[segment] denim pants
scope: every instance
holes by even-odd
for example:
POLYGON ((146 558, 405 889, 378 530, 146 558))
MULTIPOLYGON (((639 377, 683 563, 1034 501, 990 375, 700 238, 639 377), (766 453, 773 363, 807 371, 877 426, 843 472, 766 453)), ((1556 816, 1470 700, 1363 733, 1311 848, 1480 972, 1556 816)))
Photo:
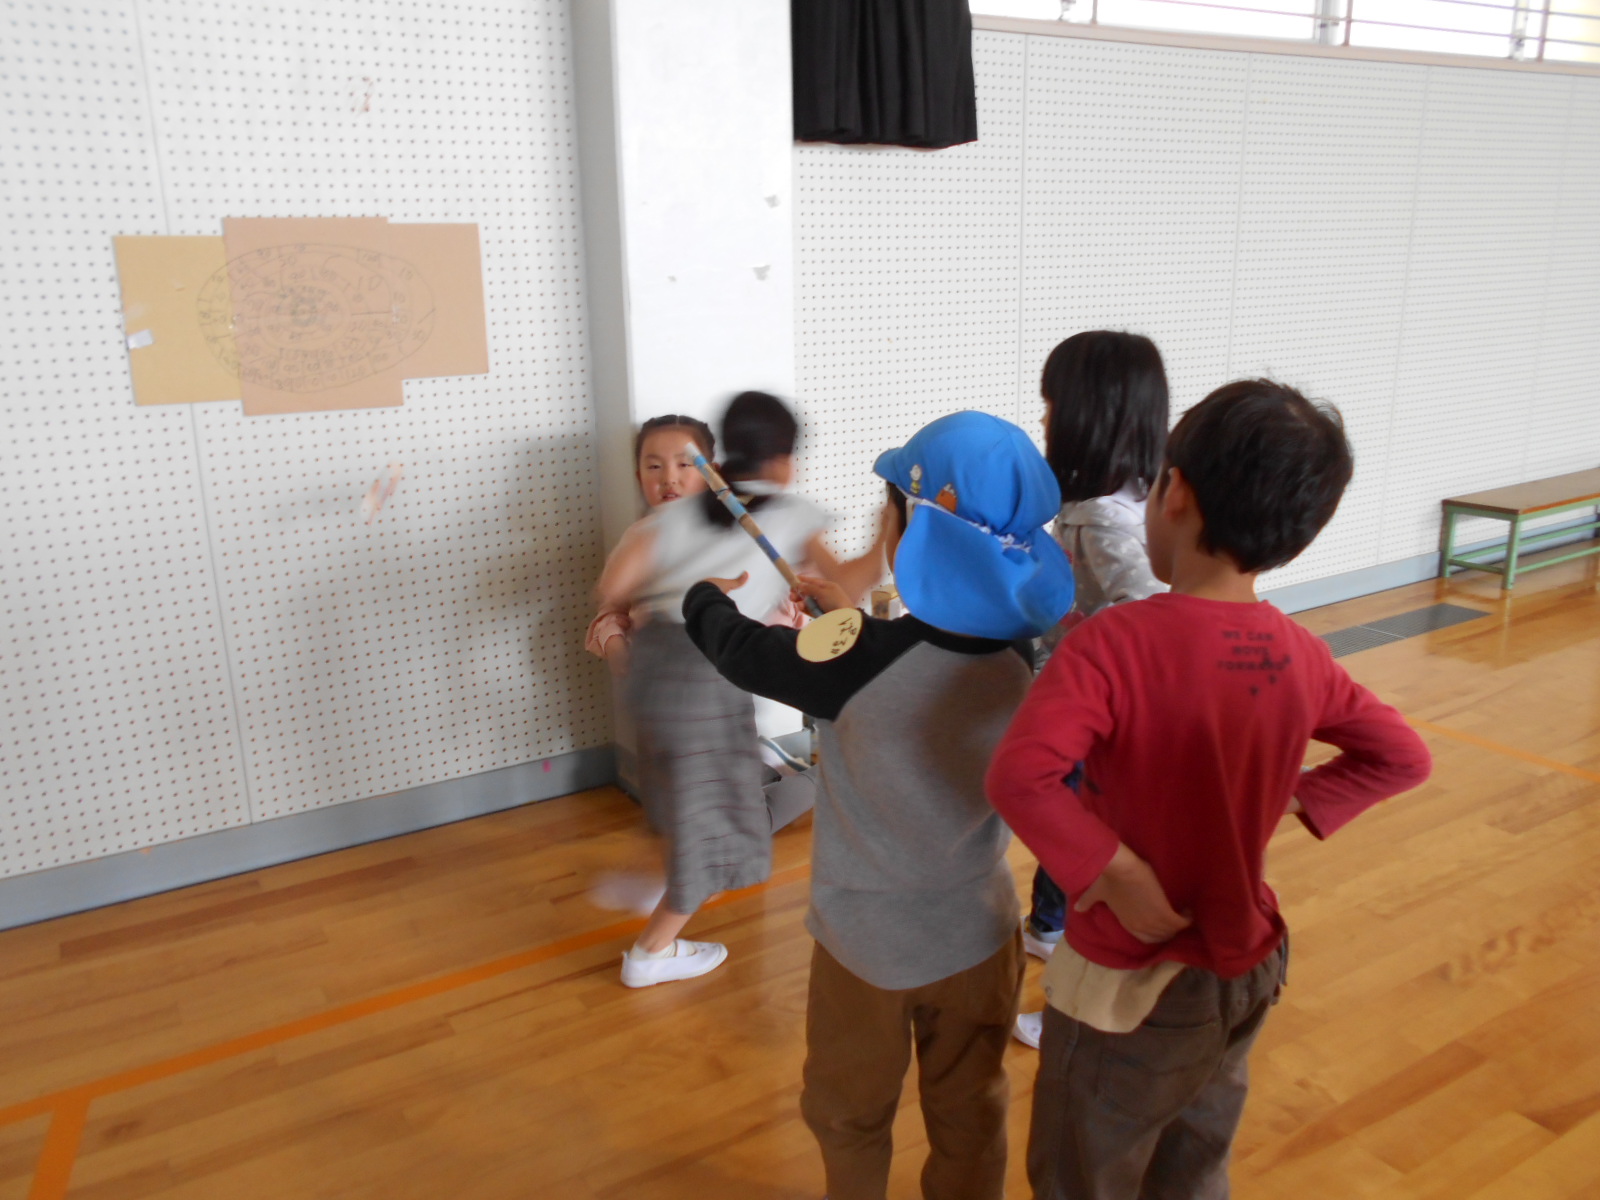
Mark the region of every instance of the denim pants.
POLYGON ((1230 980, 1191 966, 1174 978, 1145 1022, 1131 1033, 1113 1034, 1098 1031, 1048 1007, 1045 1011, 1027 1160, 1035 1200, 1227 1200, 1229 1151, 1247 1098, 1247 1056, 1283 983, 1288 951, 1285 941, 1249 973, 1230 980))
POLYGON ((1041 867, 1037 867, 1033 878, 1031 906, 1028 918, 1028 929, 1036 935, 1059 935, 1064 931, 1066 915, 1066 895, 1041 867))

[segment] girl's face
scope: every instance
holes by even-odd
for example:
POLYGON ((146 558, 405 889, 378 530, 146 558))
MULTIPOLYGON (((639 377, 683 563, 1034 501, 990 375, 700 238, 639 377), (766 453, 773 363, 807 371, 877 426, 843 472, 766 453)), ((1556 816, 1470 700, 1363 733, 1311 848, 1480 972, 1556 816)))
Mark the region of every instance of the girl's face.
POLYGON ((694 442, 690 431, 682 427, 668 427, 651 431, 641 444, 637 467, 639 484, 647 504, 652 508, 705 490, 706 484, 694 465, 689 446, 694 442))

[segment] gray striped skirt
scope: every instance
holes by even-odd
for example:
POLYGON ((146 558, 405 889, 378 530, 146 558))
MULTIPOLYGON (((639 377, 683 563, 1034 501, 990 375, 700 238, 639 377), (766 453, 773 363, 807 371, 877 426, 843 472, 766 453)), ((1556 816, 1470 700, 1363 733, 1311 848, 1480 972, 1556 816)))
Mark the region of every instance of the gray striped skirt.
POLYGON ((637 725, 638 782, 649 819, 667 841, 667 903, 675 913, 691 914, 712 895, 765 881, 771 874, 771 821, 763 792, 752 698, 722 678, 690 640, 683 625, 656 619, 634 633, 630 647, 627 698, 637 725))

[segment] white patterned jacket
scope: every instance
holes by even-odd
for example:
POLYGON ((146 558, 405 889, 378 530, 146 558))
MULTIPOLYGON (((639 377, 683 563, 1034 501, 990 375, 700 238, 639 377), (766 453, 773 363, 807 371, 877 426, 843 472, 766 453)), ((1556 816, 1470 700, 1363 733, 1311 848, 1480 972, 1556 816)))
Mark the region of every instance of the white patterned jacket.
POLYGON ((1076 592, 1073 611, 1043 639, 1050 650, 1076 625, 1101 609, 1169 590, 1153 574, 1148 559, 1144 521, 1145 493, 1137 484, 1131 484, 1113 495, 1064 504, 1054 524, 1053 534, 1072 560, 1076 592))

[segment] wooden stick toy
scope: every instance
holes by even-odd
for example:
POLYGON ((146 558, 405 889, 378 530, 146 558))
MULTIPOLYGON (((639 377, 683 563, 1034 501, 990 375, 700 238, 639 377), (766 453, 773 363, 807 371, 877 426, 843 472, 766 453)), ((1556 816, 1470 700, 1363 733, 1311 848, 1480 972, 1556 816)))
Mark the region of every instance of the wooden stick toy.
MULTIPOLYGON (((728 510, 749 535, 753 538, 791 587, 798 589, 799 582, 796 573, 762 531, 758 524, 716 469, 708 462, 695 443, 690 442, 688 446, 694 464, 715 496, 728 510)), ((808 612, 814 617, 821 617, 824 613, 815 600, 808 596, 804 600, 808 612)))

